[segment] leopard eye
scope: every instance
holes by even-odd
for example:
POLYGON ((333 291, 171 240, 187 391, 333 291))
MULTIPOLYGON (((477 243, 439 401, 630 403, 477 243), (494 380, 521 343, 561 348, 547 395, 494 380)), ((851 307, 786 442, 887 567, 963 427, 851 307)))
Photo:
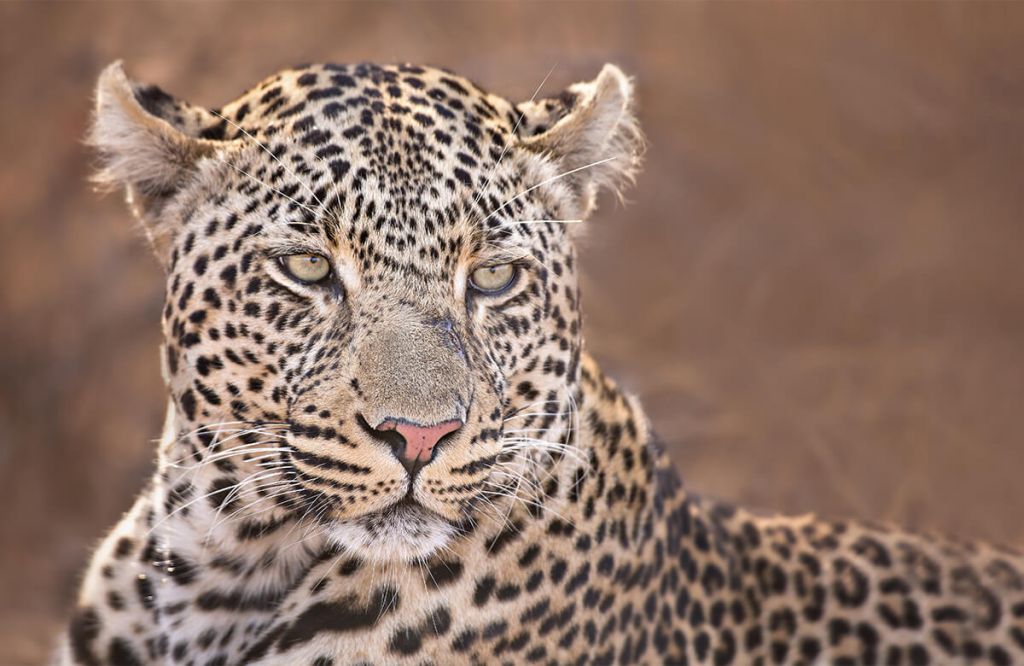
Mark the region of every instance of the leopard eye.
POLYGON ((511 285, 517 275, 517 267, 513 264, 508 263, 481 267, 473 271, 470 278, 471 287, 482 293, 493 295, 501 293, 511 285))
POLYGON ((293 278, 304 283, 316 283, 322 281, 331 273, 330 262, 322 255, 306 253, 283 256, 280 260, 283 269, 293 278))

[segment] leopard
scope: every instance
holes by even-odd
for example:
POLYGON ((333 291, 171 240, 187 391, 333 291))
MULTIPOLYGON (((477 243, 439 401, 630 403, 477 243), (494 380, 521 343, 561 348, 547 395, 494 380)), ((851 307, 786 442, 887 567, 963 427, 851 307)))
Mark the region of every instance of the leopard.
POLYGON ((94 550, 54 658, 58 664, 308 665, 375 664, 1024 664, 1024 556, 1017 550, 866 523, 750 510, 688 491, 636 397, 606 375, 584 346, 577 246, 599 201, 622 194, 639 173, 646 143, 637 116, 634 81, 614 64, 556 94, 513 102, 445 69, 407 64, 304 65, 278 72, 219 109, 195 105, 130 78, 118 61, 99 76, 89 141, 97 156, 98 185, 123 192, 166 278, 160 361, 168 402, 153 475, 131 507, 94 550))

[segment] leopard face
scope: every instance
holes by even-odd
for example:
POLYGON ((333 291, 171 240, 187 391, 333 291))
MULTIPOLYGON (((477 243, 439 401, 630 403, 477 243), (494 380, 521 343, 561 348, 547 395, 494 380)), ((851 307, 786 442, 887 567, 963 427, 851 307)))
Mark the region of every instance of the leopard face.
POLYGON ((471 529, 480 512, 497 511, 511 484, 533 479, 572 436, 581 342, 579 303, 573 236, 593 207, 597 187, 630 178, 636 166, 641 142, 630 110, 631 84, 615 67, 553 99, 514 104, 444 71, 424 67, 312 66, 281 72, 218 111, 195 107, 130 81, 116 64, 101 79, 93 140, 104 157, 103 183, 123 185, 167 273, 163 359, 177 436, 164 457, 209 463, 208 491, 231 487, 239 511, 281 520, 310 520, 338 544, 370 560, 425 558, 471 529))

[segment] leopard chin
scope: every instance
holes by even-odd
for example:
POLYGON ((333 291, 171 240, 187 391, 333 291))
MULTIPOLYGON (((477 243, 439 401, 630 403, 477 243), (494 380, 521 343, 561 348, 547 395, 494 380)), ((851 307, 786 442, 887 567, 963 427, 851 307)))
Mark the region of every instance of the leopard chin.
POLYGON ((404 500, 383 510, 349 520, 334 522, 327 527, 327 537, 332 543, 364 561, 380 563, 423 561, 445 548, 457 536, 458 528, 411 500, 404 500))

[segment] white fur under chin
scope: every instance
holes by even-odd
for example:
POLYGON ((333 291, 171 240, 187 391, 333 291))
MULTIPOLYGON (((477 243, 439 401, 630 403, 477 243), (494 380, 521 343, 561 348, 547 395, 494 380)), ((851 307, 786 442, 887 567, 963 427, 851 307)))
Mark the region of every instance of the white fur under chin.
POLYGON ((408 562, 423 560, 445 547, 456 533, 455 527, 419 508, 403 508, 397 511, 366 516, 350 521, 335 523, 328 528, 327 534, 330 541, 366 561, 382 563, 399 561, 408 562))

